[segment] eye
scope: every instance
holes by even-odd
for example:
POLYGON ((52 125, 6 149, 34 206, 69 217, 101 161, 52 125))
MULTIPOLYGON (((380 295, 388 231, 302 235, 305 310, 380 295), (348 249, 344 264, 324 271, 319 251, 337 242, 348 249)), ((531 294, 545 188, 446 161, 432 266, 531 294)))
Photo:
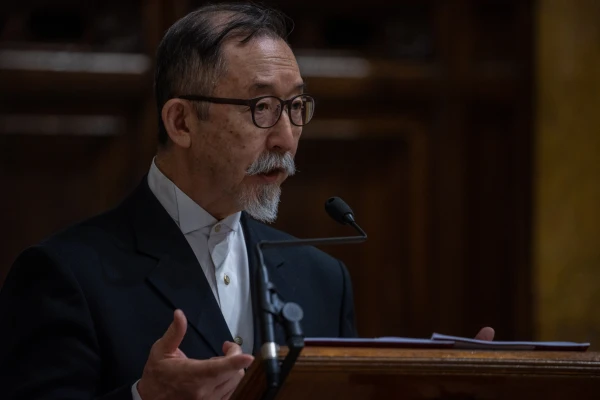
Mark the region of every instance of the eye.
POLYGON ((268 101, 260 101, 260 102, 256 104, 255 109, 256 112, 262 112, 267 111, 270 109, 270 105, 268 101))
POLYGON ((296 111, 298 111, 302 109, 303 107, 303 101, 299 99, 297 100, 295 100, 292 104, 292 109, 296 111))

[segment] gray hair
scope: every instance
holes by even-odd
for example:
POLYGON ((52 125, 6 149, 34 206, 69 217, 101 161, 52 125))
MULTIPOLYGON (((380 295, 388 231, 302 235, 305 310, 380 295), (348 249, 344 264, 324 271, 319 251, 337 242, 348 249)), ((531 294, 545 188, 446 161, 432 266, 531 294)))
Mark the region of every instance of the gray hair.
MULTIPOLYGON (((287 42, 287 37, 293 26, 290 19, 280 12, 266 7, 244 3, 221 3, 202 7, 180 19, 168 29, 157 49, 154 86, 158 112, 158 138, 159 146, 167 145, 169 138, 160 114, 164 105, 170 98, 187 94, 210 96, 214 90, 217 80, 227 71, 221 50, 225 41, 236 38, 242 43, 247 43, 253 38, 264 36, 279 38, 287 42)), ((194 103, 200 119, 207 119, 208 103, 194 103)))

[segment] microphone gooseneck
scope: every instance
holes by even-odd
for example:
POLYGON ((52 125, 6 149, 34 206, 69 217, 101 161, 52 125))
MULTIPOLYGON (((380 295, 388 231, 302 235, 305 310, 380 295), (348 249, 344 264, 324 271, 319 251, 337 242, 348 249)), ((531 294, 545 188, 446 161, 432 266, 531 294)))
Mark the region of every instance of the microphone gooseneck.
POLYGON ((259 300, 258 304, 260 308, 256 313, 260 318, 262 346, 261 352, 267 380, 267 392, 264 398, 271 399, 275 397, 304 346, 304 337, 300 322, 303 316, 302 310, 299 305, 282 301, 273 283, 269 281, 268 271, 264 262, 263 249, 277 247, 312 246, 358 243, 363 242, 368 239, 366 234, 355 221, 352 209, 339 197, 332 197, 325 202, 325 209, 329 216, 339 223, 345 225, 350 225, 359 232, 360 236, 356 236, 270 241, 260 241, 256 246, 256 252, 258 260, 257 288, 259 289, 259 300), (278 347, 274 338, 274 322, 281 324, 285 331, 286 341, 289 351, 281 366, 280 366, 277 351, 278 347))

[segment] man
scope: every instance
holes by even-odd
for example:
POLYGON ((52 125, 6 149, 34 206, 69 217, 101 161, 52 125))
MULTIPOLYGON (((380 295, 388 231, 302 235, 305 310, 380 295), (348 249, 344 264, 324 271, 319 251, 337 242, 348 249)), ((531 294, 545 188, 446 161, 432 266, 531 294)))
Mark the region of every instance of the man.
MULTIPOLYGON (((62 232, 19 255, 0 294, 0 387, 3 399, 222 399, 231 395, 259 347, 256 316, 252 310, 256 267, 253 250, 259 240, 283 240, 291 237, 261 223, 275 220, 281 183, 294 172, 294 158, 303 126, 313 117, 314 100, 303 93, 304 85, 294 56, 286 41, 286 20, 277 12, 251 5, 224 4, 200 8, 171 26, 158 48, 155 84, 159 115, 159 149, 147 176, 128 198, 115 209, 62 232)), ((343 264, 314 248, 270 249, 264 256, 270 276, 284 299, 300 304, 305 312, 303 326, 306 336, 355 336, 351 283, 343 264)), ((281 330, 276 332, 278 343, 285 343, 281 330)))

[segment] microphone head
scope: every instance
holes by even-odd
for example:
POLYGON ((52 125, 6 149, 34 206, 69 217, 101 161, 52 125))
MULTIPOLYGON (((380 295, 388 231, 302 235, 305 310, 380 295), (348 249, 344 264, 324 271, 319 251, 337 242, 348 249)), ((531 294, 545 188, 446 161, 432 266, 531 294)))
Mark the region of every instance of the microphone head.
POLYGON ((330 197, 325 203, 325 209, 329 216, 338 222, 344 225, 354 221, 354 215, 352 210, 341 198, 337 197, 330 197))

